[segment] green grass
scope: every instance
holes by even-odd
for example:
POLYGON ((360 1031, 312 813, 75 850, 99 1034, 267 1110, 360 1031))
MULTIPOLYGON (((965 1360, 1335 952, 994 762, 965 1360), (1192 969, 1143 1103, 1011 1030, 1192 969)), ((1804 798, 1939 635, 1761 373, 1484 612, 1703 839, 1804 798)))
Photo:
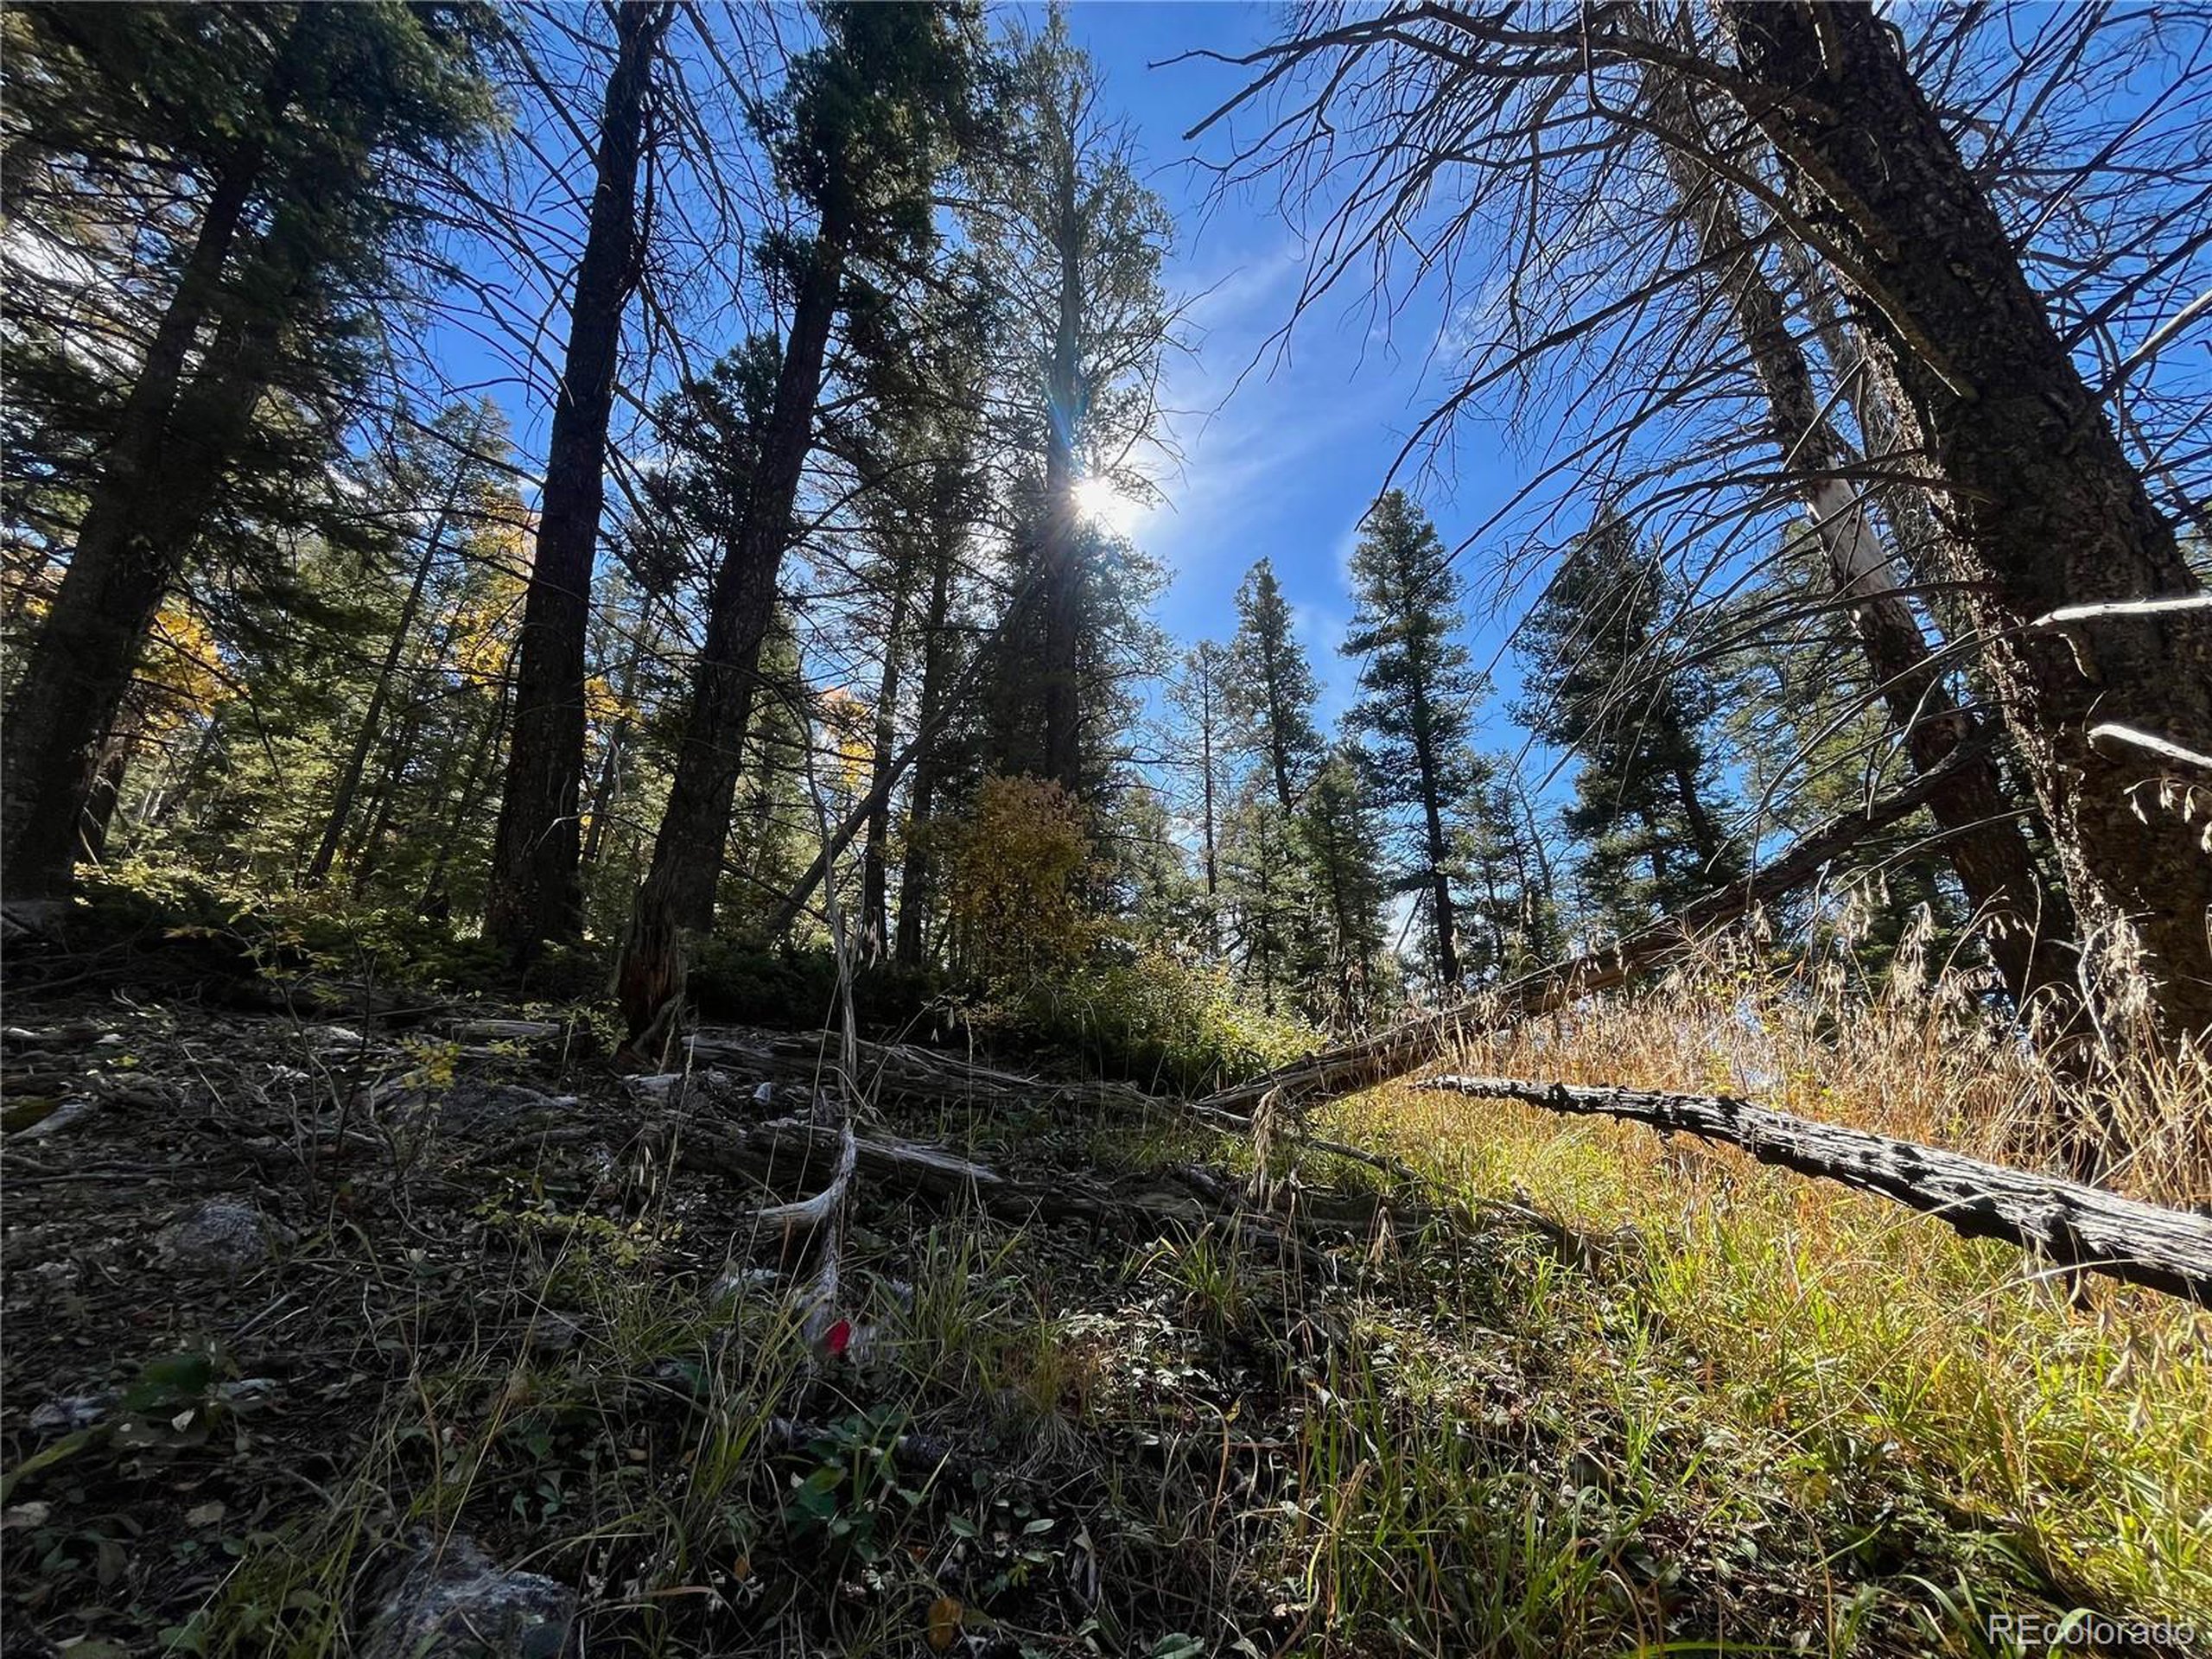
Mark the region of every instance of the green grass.
POLYGON ((1713 1431, 1769 1442, 1782 1495, 1793 1504, 1841 1514, 1922 1510, 1924 1525, 1961 1529, 1993 1558, 1968 1567, 2004 1575, 2062 1606, 2212 1623, 2212 1320, 2147 1293, 2100 1287, 2084 1313, 2006 1247, 1970 1243, 1882 1202, 1753 1166, 1745 1159, 1696 1153, 1680 1168, 1654 1139, 1628 1129, 1562 1124, 1532 1108, 1464 1108, 1401 1087, 1340 1105, 1332 1126, 1392 1152, 1471 1199, 1517 1190, 1574 1229, 1618 1234, 1629 1247, 1613 1256, 1617 1300, 1611 1319, 1560 1329, 1598 1370, 1633 1374, 1629 1355, 1663 1355, 1684 1415, 1713 1431))
MULTIPOLYGON (((497 1283, 427 1281, 380 1333, 408 1349, 404 1383, 342 1407, 374 1418, 359 1457, 315 1502, 256 1532, 188 1634, 208 1654, 341 1652, 370 1588, 411 1527, 467 1529, 499 1560, 584 1586, 592 1651, 620 1654, 926 1653, 933 1618, 1023 1655, 1260 1656, 2022 1653, 1988 1624, 1997 1612, 2212 1621, 2212 1320, 2148 1294, 2097 1285, 2084 1312, 2006 1248, 1970 1243, 1880 1201, 1631 1130, 1394 1086, 1331 1107, 1316 1128, 1405 1160, 1433 1185, 1421 1205, 1371 1166, 1279 1146, 1272 1174, 1299 1201, 1380 1194, 1394 1224, 1324 1236, 1295 1250, 1224 1218, 1133 1238, 911 1211, 863 1186, 847 1269, 860 1346, 834 1364, 809 1350, 781 1289, 756 1281, 730 1299, 698 1268, 701 1211, 663 1195, 620 1224, 548 1201, 486 1207, 512 1265, 497 1283), (531 1340, 553 1308, 581 1331, 565 1345, 531 1340), (1562 1232, 1515 1221, 1500 1199, 1557 1219, 1562 1232)), ((1009 1168, 1059 1157, 1150 1188, 1194 1159, 1234 1183, 1253 1169, 1251 1147, 1163 1116, 1066 1125, 1046 1113, 966 1128, 1009 1168)), ((1480 1055, 1484 1068, 1666 1084, 1726 1079, 1736 1065, 1677 1009, 1583 1027, 1572 1044, 1480 1055)), ((1923 1134, 1957 1100, 1941 1049, 1789 1055, 1828 1111, 1923 1134)))

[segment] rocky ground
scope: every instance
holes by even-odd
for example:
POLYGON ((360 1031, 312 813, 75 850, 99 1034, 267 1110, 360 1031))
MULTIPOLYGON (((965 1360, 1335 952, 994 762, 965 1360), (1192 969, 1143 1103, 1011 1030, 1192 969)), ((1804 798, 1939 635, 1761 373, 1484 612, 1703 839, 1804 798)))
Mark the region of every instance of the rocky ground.
POLYGON ((1593 1392, 1531 1299, 1556 1282, 1595 1320, 1608 1304, 1605 1249, 1510 1211, 1435 1208, 1374 1166, 1323 1157, 1252 1193, 1248 1150, 1123 1091, 1040 1084, 878 1052, 865 1065, 855 1187, 833 1227, 761 1221, 833 1178, 844 1117, 808 1039, 723 1033, 671 1077, 621 1077, 588 1021, 389 1012, 372 1020, 251 1014, 111 995, 18 1010, 6 1040, 4 1648, 9 1654, 747 1652, 1259 1654, 1433 1650, 1449 1630, 1490 1651, 1594 1650, 1754 1631, 1782 1646, 1915 1645, 1902 1623, 1888 1638, 1873 1586, 1935 1559, 1934 1525, 1895 1506, 1863 1537, 1790 1508, 1760 1446, 1703 1444, 1693 1422, 1649 1427, 1606 1390, 1636 1384, 1632 1363, 1593 1392))

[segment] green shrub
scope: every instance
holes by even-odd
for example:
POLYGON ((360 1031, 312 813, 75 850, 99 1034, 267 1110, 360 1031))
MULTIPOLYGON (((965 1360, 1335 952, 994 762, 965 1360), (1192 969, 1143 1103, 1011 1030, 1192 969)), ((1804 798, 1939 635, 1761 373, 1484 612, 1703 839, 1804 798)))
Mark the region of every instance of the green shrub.
POLYGON ((308 975, 430 990, 479 985, 499 976, 502 965, 493 948, 442 919, 428 918, 406 906, 367 906, 331 889, 265 892, 198 876, 175 866, 134 860, 81 880, 82 903, 68 929, 80 941, 128 941, 155 972, 167 957, 181 969, 197 963, 204 972, 281 978, 308 975))
MULTIPOLYGON (((688 993, 702 1017, 710 1020, 772 1027, 817 1026, 829 1021, 835 1011, 836 974, 834 955, 827 946, 763 946, 753 942, 721 937, 697 946, 688 976, 688 993)), ((861 969, 854 978, 855 1015, 861 1025, 872 1031, 894 1031, 910 1025, 943 999, 943 984, 932 971, 880 963, 861 969)))
POLYGON ((1079 1054, 1103 1075, 1178 1094, 1197 1094, 1250 1077, 1318 1046, 1316 1033, 1290 1020, 1263 1015, 1241 1002, 1226 975, 1154 950, 1140 950, 1126 960, 1096 952, 1059 976, 1033 980, 1018 991, 1003 991, 979 1022, 996 1027, 1012 1042, 1079 1054))

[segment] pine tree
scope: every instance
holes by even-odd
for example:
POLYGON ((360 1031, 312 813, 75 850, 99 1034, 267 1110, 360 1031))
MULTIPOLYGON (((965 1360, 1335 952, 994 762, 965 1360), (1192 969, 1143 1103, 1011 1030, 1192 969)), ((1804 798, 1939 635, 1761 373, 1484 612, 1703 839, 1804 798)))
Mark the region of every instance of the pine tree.
POLYGON ((1230 712, 1236 721, 1243 756, 1264 771, 1278 816, 1287 823, 1323 757, 1323 745, 1312 713, 1320 690, 1303 647, 1294 635, 1292 613, 1268 559, 1255 564, 1236 594, 1237 629, 1229 649, 1230 712))
POLYGON ((722 550, 709 592, 706 629, 670 794, 624 959, 625 1001, 634 1008, 666 1009, 679 980, 671 955, 683 933, 702 934, 710 925, 745 733, 753 708, 760 652, 772 618, 804 468, 813 447, 831 334, 840 315, 871 296, 873 282, 921 261, 935 245, 932 190, 969 130, 976 47, 973 9, 957 3, 823 6, 823 44, 793 63, 783 99, 760 110, 756 121, 785 187, 816 215, 810 238, 776 238, 767 249, 793 301, 767 410, 760 421, 740 528, 722 550))
POLYGON ((1171 337, 1173 317, 1158 278, 1173 229, 1160 198, 1139 181, 1135 147, 1125 128, 1106 116, 1096 65, 1069 40, 1063 10, 1054 5, 1041 31, 1016 34, 1006 58, 994 141, 969 161, 976 201, 966 221, 976 264, 1002 308, 1001 376, 1020 402, 1008 435, 1021 453, 1039 464, 1039 498, 1026 516, 1035 603, 1033 676, 1024 686, 1037 733, 1037 772, 1083 796, 1085 736, 1101 723, 1084 709, 1084 637, 1095 622, 1100 597, 1085 581, 1096 566, 1099 539, 1078 507, 1077 484, 1095 479, 1127 490, 1144 488, 1125 463, 1154 425, 1157 364, 1171 337))
POLYGON ((1354 745, 1340 742, 1318 771, 1301 805, 1297 826, 1310 875, 1318 960, 1306 998, 1306 1011, 1325 1022, 1348 1027, 1370 1012, 1382 994, 1387 939, 1384 911, 1390 885, 1379 863, 1382 824, 1361 758, 1354 745))
POLYGON ((1539 737, 1580 756, 1575 802, 1563 815, 1563 824, 1586 849, 1579 871, 1587 904, 1605 924, 1622 932, 1641 926, 1741 873, 1741 852, 1723 833, 1703 731, 1715 699, 1710 678, 1668 663, 1660 628, 1674 597, 1657 550, 1641 546, 1627 521, 1608 512, 1575 543, 1522 630, 1526 683, 1542 689, 1523 699, 1516 713, 1539 737))
POLYGON ((1313 874, 1299 826, 1300 809, 1325 757, 1313 716, 1319 685, 1294 630, 1292 613, 1268 560, 1262 559, 1249 571, 1236 596, 1238 626, 1226 653, 1225 706, 1231 738, 1231 770, 1243 774, 1221 823, 1217 855, 1230 946, 1246 980, 1259 990, 1267 1011, 1302 1004, 1320 969, 1323 952, 1313 903, 1313 874))
POLYGON ((518 657, 516 696, 485 931, 518 965, 525 964, 546 939, 571 938, 581 929, 580 812, 586 737, 586 662, 592 575, 598 550, 607 441, 624 315, 642 270, 638 180, 655 66, 675 8, 661 0, 613 7, 617 41, 595 146, 595 185, 570 297, 567 347, 556 397, 539 528, 518 657))
POLYGON ((1473 810, 1482 778, 1471 746, 1477 707, 1487 687, 1455 635, 1463 626, 1459 580, 1429 519, 1400 491, 1381 496, 1365 518, 1351 565, 1358 606, 1343 652, 1364 658, 1359 682, 1363 696, 1350 715, 1351 727, 1361 735, 1377 804, 1398 821, 1402 854, 1401 888, 1418 894, 1429 928, 1429 958, 1442 984, 1457 984, 1463 969, 1452 878, 1455 822, 1473 810))
POLYGON ((1212 955, 1218 957, 1224 950, 1220 923, 1220 850, 1223 815, 1230 801, 1232 734, 1230 714, 1228 651, 1216 641, 1203 640, 1189 649, 1172 692, 1181 721, 1183 792, 1197 820, 1206 940, 1212 955))
POLYGON ((1534 820, 1509 772, 1510 763, 1494 757, 1477 756, 1478 783, 1458 834, 1455 881, 1468 934, 1465 956, 1476 976, 1509 981, 1560 959, 1566 953, 1566 942, 1545 853, 1534 820))
POLYGON ((1294 816, 1284 813, 1262 772, 1249 776, 1225 817, 1222 849, 1222 887, 1230 944, 1243 981, 1258 994, 1263 1011, 1273 1014, 1300 1003, 1313 966, 1311 890, 1307 865, 1294 816))
POLYGON ((384 485, 391 500, 428 505, 429 516, 404 596, 390 624, 390 636, 350 746, 333 784, 328 816, 301 880, 312 887, 327 877, 349 825, 372 750, 384 735, 407 654, 419 646, 416 632, 439 567, 496 505, 499 486, 493 470, 504 461, 507 445, 505 427, 494 404, 448 408, 423 434, 402 433, 384 485))
POLYGON ((122 393, 82 461, 82 513, 67 531, 67 565, 10 699, 0 751, 6 794, 0 853, 10 894, 52 895, 66 888, 78 855, 96 768, 158 613, 225 493, 245 479, 283 474, 318 494, 321 468, 335 445, 342 394, 368 372, 363 346, 386 310, 396 251, 421 221, 413 165, 444 160, 482 130, 491 105, 476 64, 472 13, 389 4, 255 8, 25 8, 19 15, 40 41, 41 67, 91 112, 85 124, 109 155, 140 146, 160 159, 181 207, 156 219, 169 276, 122 393), (271 398, 289 407, 283 421, 263 420, 271 398))

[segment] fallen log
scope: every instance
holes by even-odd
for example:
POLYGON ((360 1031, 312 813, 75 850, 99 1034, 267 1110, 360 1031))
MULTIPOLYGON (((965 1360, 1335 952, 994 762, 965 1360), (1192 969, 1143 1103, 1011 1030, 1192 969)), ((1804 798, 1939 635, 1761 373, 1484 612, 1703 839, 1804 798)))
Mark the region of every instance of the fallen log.
MULTIPOLYGON (((1095 1079, 1050 1080, 996 1070, 954 1054, 912 1044, 887 1044, 860 1040, 856 1042, 856 1087, 875 1103, 931 1106, 1038 1104, 1105 1109, 1141 1107, 1150 1098, 1132 1086, 1095 1079)), ((743 1028, 702 1028, 686 1041, 695 1064, 728 1065, 753 1076, 811 1087, 832 1070, 839 1039, 829 1032, 781 1033, 743 1028)))
POLYGON ((721 1173, 742 1175, 761 1181, 800 1179, 810 1170, 827 1173, 833 1185, 855 1169, 864 1177, 899 1188, 946 1198, 972 1192, 987 1192, 1005 1183, 998 1173, 941 1147, 888 1137, 857 1135, 840 1127, 786 1120, 735 1130, 691 1123, 663 1137, 676 1147, 679 1160, 721 1173))
POLYGON ((2212 1307, 2212 1216, 2162 1208, 2059 1178, 2029 1173, 1947 1150, 1798 1117, 1732 1096, 1690 1095, 1478 1076, 1445 1076, 1417 1086, 1488 1098, 1516 1099, 1561 1113, 1611 1116, 1738 1147, 1761 1161, 1885 1197, 1942 1221, 1964 1236, 1999 1239, 2040 1254, 2071 1273, 2095 1272, 2212 1307))
MULTIPOLYGON (((886 1136, 856 1135, 849 1141, 855 1169, 875 1187, 946 1207, 970 1207, 1013 1225, 1074 1223, 1102 1233, 1141 1241, 1167 1231, 1194 1231, 1210 1223, 1233 1225, 1301 1255, 1315 1270, 1332 1274, 1338 1269, 1306 1235, 1314 1230, 1366 1234, 1383 1217, 1418 1224, 1424 1209, 1372 1194, 1301 1193, 1290 1207, 1252 1207, 1208 1172, 1186 1166, 1098 1184, 1063 1175, 1052 1180, 1020 1180, 938 1145, 886 1136)), ((832 1182, 852 1183, 838 1129, 795 1120, 740 1129, 692 1122, 652 1125, 645 1140, 677 1166, 747 1179, 779 1191, 835 1168, 832 1182)), ((778 1227, 762 1230, 766 1238, 807 1201, 758 1212, 778 1227)))
POLYGON ((1986 745, 1961 745, 1942 765, 1855 810, 1840 815, 1794 843, 1751 877, 1706 894, 1657 924, 1592 953, 1532 971, 1464 1004, 1400 1023, 1384 1031, 1274 1069, 1253 1080, 1208 1096, 1200 1105, 1249 1117, 1272 1095, 1278 1107, 1311 1106, 1406 1075, 1440 1058, 1465 1037, 1558 1008, 1582 997, 1625 984, 1670 961, 1698 936, 1810 882, 1859 840, 1924 804, 1964 766, 1981 760, 1986 745))

